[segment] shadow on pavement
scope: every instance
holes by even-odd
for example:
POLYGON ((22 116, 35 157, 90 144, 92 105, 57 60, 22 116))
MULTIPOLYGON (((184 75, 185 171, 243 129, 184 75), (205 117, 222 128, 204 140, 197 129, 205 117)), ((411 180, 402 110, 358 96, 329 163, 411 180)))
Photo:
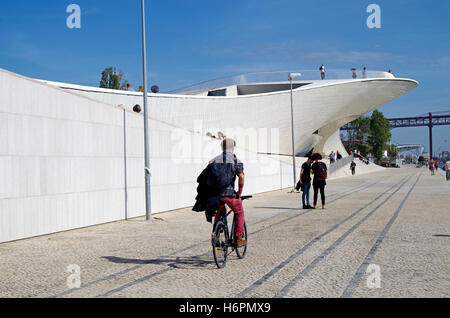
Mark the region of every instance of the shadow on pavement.
POLYGON ((124 258, 113 256, 103 256, 102 258, 114 263, 129 264, 147 265, 148 264, 163 265, 165 264, 170 267, 177 268, 202 268, 211 267, 215 264, 213 260, 202 259, 198 256, 188 257, 164 258, 153 259, 149 260, 124 258))

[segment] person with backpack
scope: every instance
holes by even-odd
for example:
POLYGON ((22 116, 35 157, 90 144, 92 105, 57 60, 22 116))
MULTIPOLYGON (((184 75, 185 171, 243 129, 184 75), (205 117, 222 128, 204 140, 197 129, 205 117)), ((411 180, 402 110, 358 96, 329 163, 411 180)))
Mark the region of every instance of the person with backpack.
POLYGON ((241 196, 243 191, 245 178, 244 175, 244 164, 238 159, 234 153, 236 143, 233 139, 227 138, 221 142, 223 153, 211 160, 207 168, 206 184, 209 189, 218 194, 220 203, 214 218, 214 223, 222 217, 226 212, 225 204, 233 211, 235 222, 235 240, 237 247, 245 246, 247 241, 243 238, 245 219, 241 196), (235 191, 235 182, 238 178, 238 192, 235 191))
POLYGON ((300 183, 303 193, 302 192, 302 197, 303 209, 312 209, 312 207, 309 202, 309 198, 311 185, 311 165, 313 161, 311 157, 309 157, 307 161, 303 164, 301 168, 300 179, 300 183))
POLYGON ((326 164, 321 161, 323 157, 317 153, 312 156, 312 159, 314 162, 311 168, 312 172, 314 176, 313 180, 314 202, 313 209, 317 209, 318 193, 320 190, 322 206, 322 209, 326 209, 325 194, 325 190, 327 175, 327 168, 326 164))

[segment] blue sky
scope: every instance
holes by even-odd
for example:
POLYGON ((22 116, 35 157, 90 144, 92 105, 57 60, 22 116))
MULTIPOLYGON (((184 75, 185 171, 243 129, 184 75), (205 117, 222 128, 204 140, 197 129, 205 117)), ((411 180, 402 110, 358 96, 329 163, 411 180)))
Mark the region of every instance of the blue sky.
MULTIPOLYGON (((326 0, 305 1, 301 0, 231 0, 225 1, 181 0, 147 1, 149 85, 157 84, 164 91, 209 79, 249 72, 265 71, 315 69, 323 62, 329 69, 348 69, 352 67, 380 70, 392 69, 397 77, 408 77, 420 81, 420 86, 416 90, 380 108, 387 117, 416 116, 426 113, 450 110, 450 1, 446 0, 326 0), (366 24, 368 4, 377 3, 381 8, 381 29, 369 29, 366 24)), ((112 66, 124 71, 128 80, 137 88, 141 83, 140 0, 119 1, 113 0, 15 0, 2 3, 0 10, 0 67, 30 77, 87 85, 98 86, 101 72, 105 67, 112 66), (82 29, 68 29, 66 8, 72 2, 81 6, 82 29)), ((422 143, 428 148, 428 128, 393 129, 393 141, 399 143, 422 143)), ((434 128, 434 151, 450 150, 450 126, 434 128)))

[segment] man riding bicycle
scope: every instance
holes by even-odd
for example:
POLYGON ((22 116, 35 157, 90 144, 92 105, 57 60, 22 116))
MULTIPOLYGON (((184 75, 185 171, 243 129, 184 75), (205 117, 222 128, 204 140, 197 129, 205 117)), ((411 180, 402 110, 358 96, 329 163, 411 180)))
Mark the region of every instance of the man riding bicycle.
POLYGON ((233 211, 235 222, 235 231, 234 235, 235 237, 236 247, 246 246, 246 241, 243 237, 245 220, 243 207, 241 197, 244 185, 244 167, 242 162, 238 160, 234 152, 236 142, 232 139, 225 139, 222 143, 222 149, 223 153, 210 161, 210 164, 215 163, 226 163, 230 165, 232 176, 232 182, 220 191, 220 206, 214 218, 214 223, 222 217, 226 212, 225 204, 233 211), (239 187, 237 193, 235 190, 234 184, 237 176, 239 187))

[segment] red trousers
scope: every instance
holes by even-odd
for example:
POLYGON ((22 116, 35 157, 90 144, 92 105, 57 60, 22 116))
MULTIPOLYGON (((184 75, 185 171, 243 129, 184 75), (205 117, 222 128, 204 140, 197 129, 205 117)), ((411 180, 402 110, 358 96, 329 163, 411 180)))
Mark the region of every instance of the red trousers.
MULTIPOLYGON (((224 197, 220 200, 224 203, 233 211, 234 215, 235 229, 234 228, 235 233, 234 234, 236 238, 244 234, 244 223, 245 225, 244 210, 242 204, 242 199, 237 199, 233 197, 224 197)), ((220 219, 226 212, 225 205, 221 205, 220 209, 217 212, 214 219, 214 223, 220 219)))

